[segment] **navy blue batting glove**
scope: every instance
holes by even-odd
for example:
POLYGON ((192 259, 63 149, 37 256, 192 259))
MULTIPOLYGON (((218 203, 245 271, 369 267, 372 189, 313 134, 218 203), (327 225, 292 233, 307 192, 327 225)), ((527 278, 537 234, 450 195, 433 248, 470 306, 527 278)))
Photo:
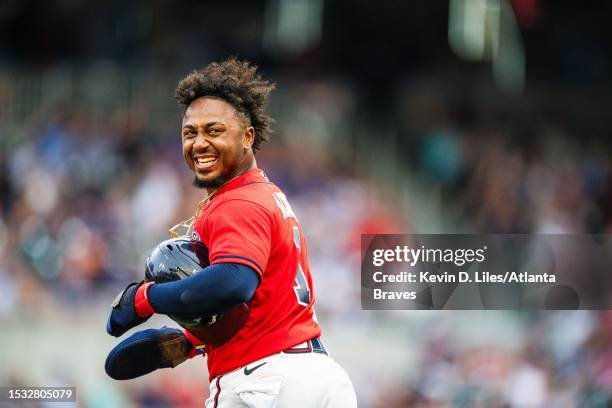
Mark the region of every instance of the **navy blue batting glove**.
POLYGON ((147 293, 148 288, 153 282, 143 282, 129 284, 123 291, 119 293, 112 304, 112 308, 106 324, 106 331, 111 335, 116 337, 120 336, 130 329, 148 320, 154 311, 148 302, 147 293))
POLYGON ((137 332, 118 344, 109 354, 105 363, 105 371, 112 378, 116 380, 124 380, 136 378, 161 368, 173 367, 187 360, 194 347, 181 330, 165 327, 161 329, 149 329, 137 332))

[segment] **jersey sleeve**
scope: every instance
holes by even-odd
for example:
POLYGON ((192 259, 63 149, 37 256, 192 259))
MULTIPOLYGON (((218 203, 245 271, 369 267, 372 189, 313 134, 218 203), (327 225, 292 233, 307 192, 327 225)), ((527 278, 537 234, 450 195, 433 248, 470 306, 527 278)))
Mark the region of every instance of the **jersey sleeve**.
POLYGON ((244 264, 251 267, 261 276, 266 268, 270 253, 273 223, 273 216, 267 209, 256 203, 245 200, 234 199, 221 203, 207 218, 207 228, 209 232, 209 258, 211 264, 230 262, 244 264))

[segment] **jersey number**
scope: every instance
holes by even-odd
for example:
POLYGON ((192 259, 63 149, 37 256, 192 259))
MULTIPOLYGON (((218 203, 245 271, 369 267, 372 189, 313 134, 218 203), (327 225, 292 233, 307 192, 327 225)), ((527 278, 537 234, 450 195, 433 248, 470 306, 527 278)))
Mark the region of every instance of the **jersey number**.
MULTIPOLYGON (((295 282, 297 284, 293 287, 299 304, 306 306, 310 303, 310 290, 304 273, 298 259, 295 282)), ((300 242, 299 234, 299 230, 296 225, 293 228, 294 244, 299 251, 301 249, 300 242)))
POLYGON ((310 303, 310 290, 307 283, 305 275, 298 261, 298 266, 297 268, 295 281, 297 285, 293 287, 296 294, 297 298, 299 304, 306 306, 310 303))

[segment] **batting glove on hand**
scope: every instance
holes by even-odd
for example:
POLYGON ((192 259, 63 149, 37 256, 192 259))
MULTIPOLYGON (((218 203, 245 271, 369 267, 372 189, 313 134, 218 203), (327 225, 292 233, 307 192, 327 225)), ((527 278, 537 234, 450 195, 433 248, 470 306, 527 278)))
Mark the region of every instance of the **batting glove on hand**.
POLYGON ((143 282, 129 284, 115 299, 112 305, 112 309, 107 321, 106 330, 111 336, 119 337, 128 330, 148 320, 154 311, 148 301, 147 296, 148 287, 154 282, 143 282))
POLYGON ((115 380, 123 380, 132 379, 149 373, 161 368, 175 367, 189 358, 194 349, 193 345, 181 330, 165 327, 161 329, 149 329, 137 332, 118 344, 109 354, 106 360, 105 367, 106 373, 115 380))

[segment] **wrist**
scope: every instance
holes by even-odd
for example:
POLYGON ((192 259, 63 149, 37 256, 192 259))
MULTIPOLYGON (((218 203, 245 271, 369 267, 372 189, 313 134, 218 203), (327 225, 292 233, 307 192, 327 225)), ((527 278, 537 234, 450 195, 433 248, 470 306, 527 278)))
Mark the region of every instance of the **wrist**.
POLYGON ((148 293, 149 287, 155 283, 153 282, 146 282, 138 288, 135 296, 134 303, 134 307, 137 315, 142 318, 146 318, 155 313, 155 311, 149 302, 148 293))
POLYGON ((201 340, 200 340, 192 334, 186 329, 183 329, 183 334, 192 345, 193 346, 188 355, 188 358, 192 358, 199 354, 205 354, 205 347, 201 340))

